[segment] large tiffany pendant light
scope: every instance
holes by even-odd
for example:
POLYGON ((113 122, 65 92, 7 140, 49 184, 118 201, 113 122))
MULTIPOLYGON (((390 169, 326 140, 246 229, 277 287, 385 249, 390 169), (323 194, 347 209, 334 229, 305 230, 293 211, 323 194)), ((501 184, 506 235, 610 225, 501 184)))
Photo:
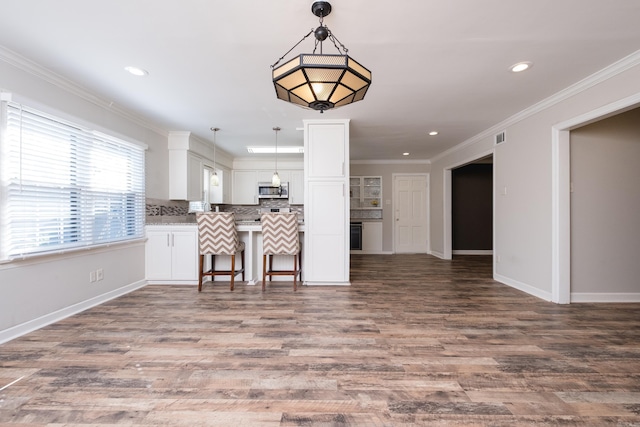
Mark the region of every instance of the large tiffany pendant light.
POLYGON ((317 1, 312 4, 311 10, 320 20, 320 26, 306 35, 272 66, 272 76, 275 89, 278 98, 303 107, 317 110, 321 112, 362 100, 371 84, 371 72, 366 68, 347 55, 348 49, 340 42, 323 22, 323 18, 331 13, 331 4, 327 1, 317 1), (313 32, 316 40, 313 52, 309 54, 301 54, 279 66, 280 61, 313 32), (338 54, 323 54, 323 42, 329 39, 338 50, 338 54))

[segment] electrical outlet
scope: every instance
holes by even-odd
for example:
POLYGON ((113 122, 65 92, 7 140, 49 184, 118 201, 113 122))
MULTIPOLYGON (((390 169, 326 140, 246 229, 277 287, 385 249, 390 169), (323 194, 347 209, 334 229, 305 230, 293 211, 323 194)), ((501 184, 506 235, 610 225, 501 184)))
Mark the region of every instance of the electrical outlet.
POLYGON ((96 280, 99 281, 103 280, 104 278, 104 272, 102 268, 96 270, 96 280))
POLYGON ((96 282, 97 278, 96 277, 96 271, 90 271, 89 279, 90 283, 96 282))

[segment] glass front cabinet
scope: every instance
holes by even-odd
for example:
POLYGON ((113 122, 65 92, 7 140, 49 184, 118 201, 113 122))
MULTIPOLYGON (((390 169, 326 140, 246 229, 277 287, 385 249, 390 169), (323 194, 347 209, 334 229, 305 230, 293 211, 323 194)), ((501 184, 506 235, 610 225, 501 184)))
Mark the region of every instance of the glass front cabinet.
POLYGON ((382 176, 350 176, 350 209, 382 209, 382 176))

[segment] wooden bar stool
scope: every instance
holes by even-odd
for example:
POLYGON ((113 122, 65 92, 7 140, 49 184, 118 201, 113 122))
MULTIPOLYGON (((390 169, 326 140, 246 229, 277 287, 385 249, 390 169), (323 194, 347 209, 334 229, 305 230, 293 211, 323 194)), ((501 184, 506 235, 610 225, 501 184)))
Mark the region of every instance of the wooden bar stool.
POLYGON ((299 237, 298 221, 296 213, 289 213, 280 212, 278 213, 262 213, 261 220, 263 244, 263 267, 262 290, 265 291, 266 279, 268 275, 271 282, 272 276, 293 275, 293 290, 297 291, 297 278, 299 275, 302 282, 301 271, 301 247, 299 237), (293 256, 293 269, 289 270, 273 270, 273 255, 286 255, 293 256))
POLYGON ((239 241, 235 220, 235 214, 232 212, 205 212, 197 214, 196 219, 198 227, 199 247, 199 276, 198 291, 202 291, 203 276, 211 276, 212 282, 215 276, 220 275, 226 275, 231 276, 230 283, 230 290, 234 291, 234 282, 235 276, 241 273, 243 282, 245 279, 245 243, 239 241), (227 255, 231 256, 231 266, 229 270, 215 270, 215 255, 227 255), (204 271, 204 255, 211 255, 211 269, 204 271), (235 257, 238 252, 241 254, 241 268, 236 270, 235 261, 235 257))

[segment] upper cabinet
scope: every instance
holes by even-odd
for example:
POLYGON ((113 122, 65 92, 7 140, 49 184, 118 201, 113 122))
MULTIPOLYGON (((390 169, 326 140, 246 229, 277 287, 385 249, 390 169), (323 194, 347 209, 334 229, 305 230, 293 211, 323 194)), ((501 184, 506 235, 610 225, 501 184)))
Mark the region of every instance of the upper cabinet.
POLYGON ((351 176, 349 181, 350 183, 350 209, 382 209, 382 176, 351 176))
POLYGON ((182 200, 197 201, 204 200, 203 178, 203 165, 202 158, 186 150, 169 150, 169 198, 173 200, 182 200))
POLYGON ((233 180, 232 189, 232 204, 243 205, 257 205, 258 203, 257 187, 258 179, 258 173, 254 170, 233 170, 232 173, 233 180))
POLYGON ((309 179, 320 178, 343 178, 346 174, 348 155, 345 147, 344 142, 348 137, 344 124, 337 123, 312 124, 313 131, 306 134, 305 156, 306 162, 304 166, 308 168, 307 175, 309 179))
POLYGON ((289 181, 289 205, 304 205, 304 170, 290 170, 291 175, 291 179, 289 181))

